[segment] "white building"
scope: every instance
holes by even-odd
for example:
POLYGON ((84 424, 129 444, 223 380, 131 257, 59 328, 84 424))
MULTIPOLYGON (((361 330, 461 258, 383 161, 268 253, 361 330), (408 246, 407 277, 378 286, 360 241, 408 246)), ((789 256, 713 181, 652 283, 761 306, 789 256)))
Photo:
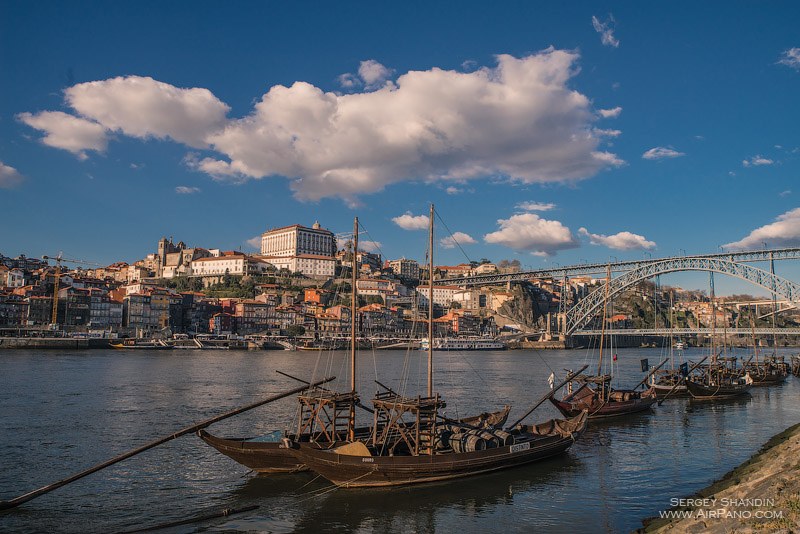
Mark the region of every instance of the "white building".
POLYGON ((259 259, 270 264, 279 270, 286 269, 294 273, 297 272, 310 277, 317 278, 330 278, 335 275, 336 261, 334 257, 322 255, 302 254, 303 255, 285 256, 261 256, 259 259))
POLYGON ((308 255, 316 256, 333 257, 336 252, 336 244, 334 234, 328 230, 321 228, 319 222, 315 222, 313 226, 309 228, 299 225, 294 225, 270 230, 261 235, 261 255, 271 257, 300 257, 308 255))
MULTIPOLYGON (((433 285, 433 299, 434 305, 438 305, 445 308, 449 307, 455 297, 456 293, 461 292, 463 288, 456 286, 439 286, 433 285)), ((427 285, 423 285, 416 288, 420 305, 424 307, 427 307, 429 299, 429 288, 427 285)))
POLYGON ((7 287, 12 288, 17 288, 25 286, 25 279, 24 272, 20 269, 15 268, 8 270, 5 282, 7 287))
POLYGON ((271 267, 270 263, 263 258, 236 253, 225 253, 217 257, 200 258, 191 262, 191 267, 189 274, 195 276, 232 275, 245 275, 262 274, 269 271, 271 267))

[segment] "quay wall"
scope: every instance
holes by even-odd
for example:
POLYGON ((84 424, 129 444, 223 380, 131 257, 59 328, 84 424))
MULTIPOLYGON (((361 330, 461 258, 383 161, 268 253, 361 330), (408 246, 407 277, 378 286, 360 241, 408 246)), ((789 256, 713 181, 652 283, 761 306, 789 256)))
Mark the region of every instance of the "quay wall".
POLYGON ((0 350, 5 349, 102 349, 109 348, 109 339, 80 338, 60 338, 16 337, 0 337, 0 350))

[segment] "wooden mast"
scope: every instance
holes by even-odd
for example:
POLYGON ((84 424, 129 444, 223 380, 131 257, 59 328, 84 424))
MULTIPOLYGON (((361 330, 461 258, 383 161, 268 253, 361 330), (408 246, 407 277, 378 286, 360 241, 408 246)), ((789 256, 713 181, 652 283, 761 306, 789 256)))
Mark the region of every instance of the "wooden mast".
POLYGON ((353 254, 351 260, 352 281, 351 320, 351 342, 350 375, 351 396, 350 413, 350 421, 348 431, 350 441, 354 441, 355 421, 356 370, 357 327, 357 313, 358 299, 357 292, 358 270, 358 263, 357 259, 358 251, 358 244, 359 226, 358 217, 354 217, 353 240, 353 254))
POLYGON ((597 375, 602 377, 602 369, 603 353, 605 334, 605 330, 608 298, 610 279, 610 263, 607 267, 607 273, 604 294, 604 300, 601 330, 600 347, 598 367, 597 375))
POLYGON ((429 300, 428 304, 429 308, 428 313, 428 366, 427 389, 427 397, 433 397, 433 313, 434 261, 434 205, 432 202, 430 206, 429 223, 429 300))

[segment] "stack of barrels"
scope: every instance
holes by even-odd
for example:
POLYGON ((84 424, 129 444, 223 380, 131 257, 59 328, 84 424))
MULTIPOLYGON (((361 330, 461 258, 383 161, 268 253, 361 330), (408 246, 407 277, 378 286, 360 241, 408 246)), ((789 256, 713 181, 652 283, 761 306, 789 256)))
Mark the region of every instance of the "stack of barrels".
POLYGON ((445 425, 447 426, 440 427, 436 435, 435 443, 437 450, 444 450, 451 449, 455 452, 471 452, 511 445, 514 445, 514 436, 507 432, 501 430, 479 429, 445 425))

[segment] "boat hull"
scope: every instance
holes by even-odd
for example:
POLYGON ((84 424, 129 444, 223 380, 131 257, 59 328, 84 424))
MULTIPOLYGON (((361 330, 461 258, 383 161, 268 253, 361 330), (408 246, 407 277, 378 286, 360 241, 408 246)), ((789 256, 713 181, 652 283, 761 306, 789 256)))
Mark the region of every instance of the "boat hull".
MULTIPOLYGON (((219 438, 202 429, 197 432, 198 437, 221 453, 239 463, 261 474, 295 473, 308 470, 307 466, 297 460, 294 454, 283 445, 282 441, 256 441, 250 438, 219 438)), ((511 406, 505 406, 502 410, 495 412, 489 412, 461 419, 456 422, 484 428, 499 428, 506 422, 511 406)), ((361 436, 365 441, 370 434, 370 428, 356 428, 356 437, 361 436)), ((302 436, 302 442, 310 442, 308 434, 302 436)))
POLYGON ((669 397, 688 397, 689 395, 688 390, 685 384, 682 384, 677 386, 661 384, 656 383, 651 386, 655 391, 658 398, 662 399, 668 395, 669 393, 669 397))
POLYGON ((619 390, 614 393, 623 393, 623 398, 619 400, 613 400, 604 401, 594 394, 594 390, 585 385, 575 392, 561 400, 551 396, 549 400, 565 417, 574 417, 583 411, 587 409, 589 420, 599 420, 630 415, 648 410, 657 400, 656 392, 652 387, 646 391, 636 392, 625 390, 619 390), (630 393, 632 397, 625 400, 624 393, 630 393), (592 393, 587 395, 587 390, 592 393))
POLYGON ((747 394, 751 388, 751 384, 730 384, 708 385, 690 380, 686 381, 688 391, 693 399, 701 400, 722 399, 733 398, 747 394))
POLYGON ((585 429, 588 418, 586 412, 566 422, 572 430, 564 435, 552 435, 537 437, 525 442, 472 452, 448 452, 431 455, 407 456, 353 456, 313 448, 305 444, 291 443, 291 450, 299 461, 338 486, 347 488, 401 486, 448 480, 492 472, 531 463, 563 453, 578 439, 585 429))
POLYGON ((259 473, 267 474, 288 473, 307 471, 308 467, 298 461, 292 453, 280 442, 260 442, 242 438, 223 438, 217 437, 201 429, 196 433, 202 440, 224 455, 245 466, 259 473))

